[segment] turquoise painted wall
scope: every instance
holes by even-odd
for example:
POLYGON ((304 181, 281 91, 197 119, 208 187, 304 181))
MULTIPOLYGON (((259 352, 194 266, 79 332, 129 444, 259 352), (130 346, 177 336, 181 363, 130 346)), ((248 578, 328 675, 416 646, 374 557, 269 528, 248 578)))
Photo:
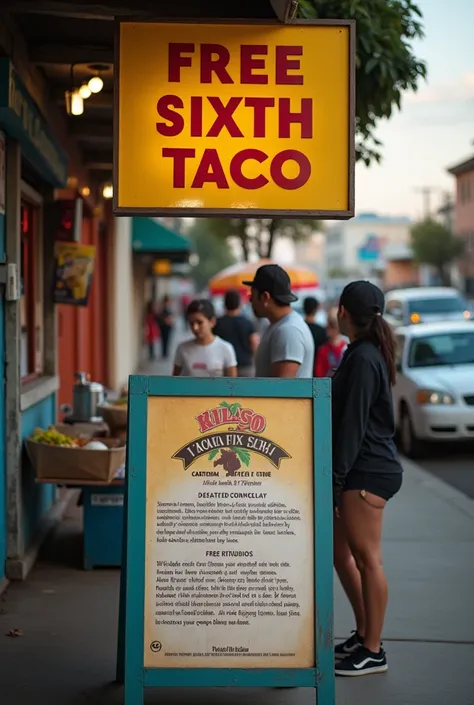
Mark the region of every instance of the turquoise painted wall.
MULTIPOLYGON (((6 549, 6 485, 5 462, 5 398, 4 394, 5 364, 5 308, 4 297, 2 294, 0 297, 0 580, 4 577, 5 571, 6 549)), ((5 216, 0 214, 0 260, 4 260, 5 256, 5 216)))
MULTIPOLYGON (((25 541, 25 547, 27 548, 34 536, 41 518, 52 506, 55 500, 56 485, 46 485, 36 484, 34 472, 25 450, 23 451, 22 474, 23 509, 23 526, 25 541)), ((21 436, 23 440, 30 435, 36 427, 46 428, 55 422, 56 406, 56 395, 53 394, 41 402, 22 413, 21 422, 21 436)))

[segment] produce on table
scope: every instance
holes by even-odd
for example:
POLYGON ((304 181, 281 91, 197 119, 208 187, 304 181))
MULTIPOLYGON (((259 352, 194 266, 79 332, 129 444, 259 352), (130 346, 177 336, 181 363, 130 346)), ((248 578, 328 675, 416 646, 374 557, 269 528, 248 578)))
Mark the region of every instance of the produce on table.
POLYGON ((59 432, 53 424, 46 430, 36 428, 30 439, 31 441, 51 446, 55 446, 67 448, 83 448, 87 446, 91 449, 98 449, 102 450, 108 448, 105 444, 95 441, 91 441, 90 437, 72 437, 59 432))
POLYGON ((95 440, 93 440, 88 442, 84 447, 83 445, 83 449, 92 450, 108 450, 108 447, 103 442, 95 440))
POLYGON ((57 431, 54 426, 50 426, 47 431, 36 427, 30 440, 52 446, 57 446, 75 448, 79 447, 85 442, 80 439, 68 436, 57 431))

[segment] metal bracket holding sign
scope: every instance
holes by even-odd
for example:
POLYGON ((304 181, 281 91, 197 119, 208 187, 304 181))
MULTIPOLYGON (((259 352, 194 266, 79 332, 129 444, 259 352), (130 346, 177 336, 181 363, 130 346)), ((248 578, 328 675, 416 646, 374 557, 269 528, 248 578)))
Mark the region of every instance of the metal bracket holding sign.
POLYGON ((294 19, 298 10, 298 0, 271 0, 271 4, 278 18, 281 22, 286 23, 294 19))
POLYGON ((117 21, 116 31, 114 134, 114 214, 157 216, 292 217, 297 218, 346 219, 354 215, 355 121, 355 22, 350 20, 296 20, 286 22, 242 24, 216 21, 212 24, 193 24, 189 22, 117 21))
POLYGON ((144 687, 221 687, 313 687, 318 705, 334 705, 332 514, 330 419, 330 384, 328 380, 201 379, 131 376, 129 390, 127 483, 125 498, 124 554, 120 596, 118 679, 125 683, 125 705, 143 704, 144 687))

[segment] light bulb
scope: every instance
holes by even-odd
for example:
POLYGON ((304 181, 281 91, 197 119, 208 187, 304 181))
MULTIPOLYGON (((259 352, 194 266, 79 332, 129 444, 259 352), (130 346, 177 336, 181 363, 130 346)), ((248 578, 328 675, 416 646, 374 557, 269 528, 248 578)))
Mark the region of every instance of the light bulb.
POLYGON ((90 97, 92 92, 87 84, 83 84, 79 89, 79 93, 81 97, 85 100, 89 98, 90 97))
POLYGON ((84 197, 88 197, 89 196, 91 192, 89 187, 88 186, 84 186, 82 189, 82 194, 84 197))
POLYGON ((100 92, 102 90, 104 83, 103 85, 103 80, 98 76, 94 76, 89 80, 88 84, 88 88, 89 88, 91 92, 95 94, 100 92))
POLYGON ((84 106, 83 99, 78 91, 74 90, 71 94, 71 114, 77 116, 83 114, 84 110, 84 106))
POLYGON ((103 188, 102 194, 104 199, 109 199, 113 198, 113 186, 110 184, 106 184, 103 188))

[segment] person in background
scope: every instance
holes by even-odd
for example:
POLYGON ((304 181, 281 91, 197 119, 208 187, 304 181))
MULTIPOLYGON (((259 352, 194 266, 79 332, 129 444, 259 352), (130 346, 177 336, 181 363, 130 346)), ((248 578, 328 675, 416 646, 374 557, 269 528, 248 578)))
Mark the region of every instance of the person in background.
POLYGON ((385 504, 400 490, 402 483, 402 469, 394 442, 395 428, 392 389, 396 379, 396 344, 392 331, 383 317, 385 301, 381 289, 366 281, 356 281, 346 286, 341 295, 338 313, 340 331, 349 337, 350 344, 332 381, 333 496, 335 509, 334 530, 334 564, 341 583, 353 609, 356 629, 351 637, 335 647, 336 674, 342 676, 359 676, 385 672, 388 667, 381 639, 387 603, 387 583, 382 564, 381 540, 385 504))
POLYGON ((176 352, 173 372, 173 376, 204 377, 237 377, 237 362, 234 349, 231 344, 214 335, 213 330, 216 323, 215 309, 212 303, 206 299, 199 299, 191 302, 187 311, 187 319, 194 338, 179 345, 176 352))
POLYGON ((314 377, 332 377, 342 361, 342 358, 347 348, 347 342, 343 338, 340 333, 337 317, 337 310, 332 309, 328 314, 327 333, 327 342, 320 346, 316 355, 314 377))
POLYGON ((147 303, 145 319, 145 341, 148 346, 149 356, 149 361, 152 361, 156 359, 156 347, 159 337, 159 329, 156 318, 154 303, 150 301, 147 303))
POLYGON ((187 323, 187 311, 188 307, 192 300, 191 298, 192 297, 187 294, 183 294, 180 301, 181 305, 181 310, 183 318, 185 323, 187 323))
POLYGON ((260 342, 254 326, 251 320, 242 314, 241 309, 241 298, 238 291, 228 291, 225 296, 224 302, 226 314, 218 319, 214 331, 215 334, 224 340, 232 344, 236 354, 237 362, 237 375, 240 377, 252 377, 254 374, 254 355, 260 342))
POLYGON ((291 303, 297 301, 297 297, 291 292, 290 279, 286 271, 276 264, 262 265, 256 272, 254 280, 242 283, 251 287, 251 304, 257 318, 268 318, 270 324, 263 335, 256 353, 256 377, 313 377, 314 343, 310 330, 302 317, 291 308, 291 303))
POLYGON ((319 303, 317 299, 313 297, 308 297, 304 299, 303 306, 305 320, 309 327, 314 340, 315 350, 315 362, 316 360, 318 351, 321 345, 327 342, 328 336, 325 328, 322 326, 316 323, 316 315, 319 309, 319 303))
POLYGON ((157 317, 158 325, 160 330, 162 343, 162 355, 163 359, 168 359, 170 338, 173 330, 173 319, 170 304, 170 296, 165 295, 162 301, 162 305, 157 317))

